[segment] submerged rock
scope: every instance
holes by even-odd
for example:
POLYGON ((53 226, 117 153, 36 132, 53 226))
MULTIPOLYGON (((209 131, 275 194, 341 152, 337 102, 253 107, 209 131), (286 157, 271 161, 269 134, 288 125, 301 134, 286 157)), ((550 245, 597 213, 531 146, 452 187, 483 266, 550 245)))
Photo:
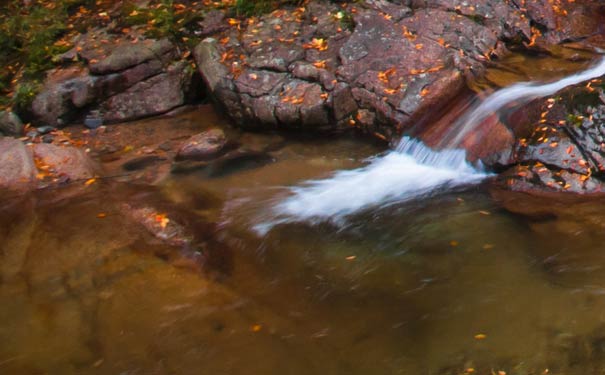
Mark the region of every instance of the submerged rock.
POLYGON ((64 147, 51 144, 41 143, 33 145, 33 154, 38 166, 42 168, 54 178, 58 178, 62 181, 69 181, 86 180, 95 177, 96 166, 83 150, 73 147, 64 147))
POLYGON ((192 136, 180 146, 177 152, 176 158, 182 160, 188 159, 197 160, 207 160, 219 156, 226 146, 228 142, 224 132, 220 129, 214 128, 192 136))
POLYGON ((159 212, 155 209, 147 206, 143 207, 135 207, 123 202, 120 208, 123 214, 143 226, 150 233, 155 237, 169 245, 178 247, 189 246, 192 242, 193 236, 187 232, 184 226, 169 217, 164 213, 159 212))

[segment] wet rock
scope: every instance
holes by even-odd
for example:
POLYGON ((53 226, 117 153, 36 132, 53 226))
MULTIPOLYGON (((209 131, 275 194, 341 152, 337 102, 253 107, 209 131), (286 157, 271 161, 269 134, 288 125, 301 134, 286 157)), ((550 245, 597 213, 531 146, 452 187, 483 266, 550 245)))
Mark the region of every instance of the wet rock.
POLYGON ((84 151, 75 147, 64 147, 51 144, 42 143, 33 145, 33 155, 39 165, 44 166, 51 175, 64 181, 73 181, 90 179, 95 176, 96 166, 84 151))
POLYGON ((49 126, 39 126, 41 127, 36 127, 36 129, 37 133, 41 135, 45 135, 55 130, 56 130, 56 128, 49 126))
POLYGON ((143 156, 132 159, 122 164, 122 168, 127 171, 133 171, 140 170, 146 168, 150 166, 166 160, 167 159, 156 155, 149 155, 147 156, 143 156))
POLYGON ((190 173, 200 171, 207 177, 214 178, 224 176, 244 170, 256 168, 276 161, 268 152, 240 149, 229 152, 215 160, 209 161, 190 160, 176 161, 171 168, 171 172, 177 174, 190 173))
POLYGON ((4 189, 16 191, 24 191, 33 189, 36 185, 36 176, 37 172, 32 155, 31 150, 24 145, 21 141, 7 137, 0 137, 0 189, 4 189))
POLYGON ((92 129, 96 129, 102 125, 103 123, 103 119, 100 113, 100 111, 93 111, 87 115, 86 116, 84 120, 84 124, 87 128, 92 129))
POLYGON ((0 134, 12 136, 21 136, 23 133, 24 126, 21 120, 14 112, 10 111, 0 111, 0 134))
POLYGON ((174 174, 183 174, 190 173, 207 168, 210 162, 209 161, 187 160, 179 160, 174 162, 171 166, 170 172, 174 174))
POLYGON ((190 137, 185 143, 183 143, 177 152, 177 159, 184 160, 182 159, 207 160, 219 156, 227 144, 227 139, 224 133, 221 129, 215 128, 190 137))
POLYGON ((182 247, 192 244, 193 236, 187 232, 185 227, 173 219, 171 219, 165 214, 152 207, 147 206, 139 207, 135 207, 129 204, 123 203, 120 208, 123 214, 144 227, 147 231, 160 240, 172 246, 182 247))
POLYGON ((249 169, 257 168, 275 161, 275 159, 269 153, 241 150, 235 150, 216 160, 208 164, 208 166, 204 169, 208 177, 212 177, 214 178, 224 176, 244 170, 249 169))

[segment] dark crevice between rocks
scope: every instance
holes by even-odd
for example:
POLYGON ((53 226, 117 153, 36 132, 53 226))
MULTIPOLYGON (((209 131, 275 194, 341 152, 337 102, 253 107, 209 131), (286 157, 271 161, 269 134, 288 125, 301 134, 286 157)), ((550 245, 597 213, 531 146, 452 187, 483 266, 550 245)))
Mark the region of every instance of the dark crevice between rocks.
MULTIPOLYGON (((583 142, 576 141, 579 135, 578 133, 572 132, 568 126, 563 127, 563 131, 569 138, 574 146, 578 149, 584 160, 590 161, 593 166, 596 166, 592 172, 596 172, 601 175, 603 175, 605 171, 600 171, 598 167, 600 163, 593 157, 591 152, 584 147, 583 142)), ((596 177, 595 173, 592 175, 596 177)))

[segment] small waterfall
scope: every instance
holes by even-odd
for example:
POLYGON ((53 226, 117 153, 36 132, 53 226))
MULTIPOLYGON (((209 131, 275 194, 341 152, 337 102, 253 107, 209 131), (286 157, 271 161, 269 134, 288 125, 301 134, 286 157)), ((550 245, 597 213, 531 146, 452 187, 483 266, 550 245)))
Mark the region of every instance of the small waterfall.
POLYGON ((479 168, 473 166, 466 161, 465 151, 460 149, 432 150, 419 141, 404 137, 395 151, 391 151, 382 156, 374 157, 367 166, 357 169, 336 172, 331 178, 307 181, 300 186, 290 188, 292 195, 272 207, 273 218, 267 222, 254 226, 258 233, 265 233, 276 224, 299 221, 315 221, 329 220, 337 223, 343 220, 346 216, 375 205, 409 200, 429 193, 440 187, 454 187, 479 182, 488 175, 479 168))
POLYGON ((291 195, 272 207, 272 220, 254 227, 260 233, 265 233, 276 224, 299 221, 316 221, 329 220, 335 222, 341 221, 348 215, 373 206, 414 199, 444 187, 448 188, 477 183, 489 175, 479 166, 474 166, 467 162, 465 149, 457 149, 465 135, 481 124, 482 120, 509 104, 526 102, 541 97, 551 95, 566 87, 605 75, 605 58, 600 63, 587 70, 551 83, 542 84, 530 83, 519 83, 493 93, 485 100, 472 108, 455 123, 444 139, 445 148, 440 151, 431 150, 420 141, 404 137, 400 142, 396 149, 385 154, 371 159, 368 165, 359 169, 337 172, 330 178, 305 182, 300 186, 290 188, 291 195))
POLYGON ((447 148, 454 147, 459 147, 465 136, 481 124, 484 119, 512 103, 519 105, 527 103, 535 99, 551 95, 567 87, 600 77, 605 74, 605 57, 599 63, 586 70, 550 83, 542 84, 527 82, 517 83, 503 89, 496 91, 483 101, 473 107, 464 115, 451 126, 439 146, 447 148))

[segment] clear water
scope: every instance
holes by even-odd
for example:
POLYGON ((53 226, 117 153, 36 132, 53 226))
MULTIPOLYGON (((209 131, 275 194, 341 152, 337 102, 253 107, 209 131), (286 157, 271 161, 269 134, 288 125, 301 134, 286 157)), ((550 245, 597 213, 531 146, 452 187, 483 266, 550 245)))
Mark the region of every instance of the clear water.
MULTIPOLYGON (((218 174, 196 173, 172 177, 156 189, 107 179, 89 187, 84 194, 68 189, 51 191, 32 197, 3 199, 0 208, 0 374, 460 374, 467 373, 488 374, 602 374, 605 368, 605 215, 601 201, 528 204, 517 197, 519 206, 535 213, 551 208, 556 215, 534 214, 532 219, 504 211, 490 193, 489 180, 479 185, 435 192, 429 196, 365 209, 348 217, 345 224, 292 222, 275 225, 263 236, 254 231, 254 226, 303 181, 324 179, 339 170, 366 167, 368 158, 385 150, 354 139, 288 139, 284 147, 272 153, 275 163, 233 166, 218 174), (210 267, 198 267, 186 249, 164 245, 122 213, 122 203, 151 206, 186 225, 212 260, 210 267)), ((175 120, 154 120, 176 129, 185 126, 208 127, 207 121, 184 116, 175 120)), ((239 134, 247 142, 265 142, 268 136, 239 134)))

